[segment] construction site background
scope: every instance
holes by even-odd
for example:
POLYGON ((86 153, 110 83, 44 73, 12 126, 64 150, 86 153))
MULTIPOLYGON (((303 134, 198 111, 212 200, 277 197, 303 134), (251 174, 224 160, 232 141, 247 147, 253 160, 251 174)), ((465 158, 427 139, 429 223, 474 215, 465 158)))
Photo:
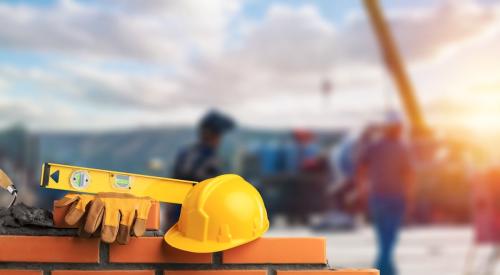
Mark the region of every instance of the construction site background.
MULTIPOLYGON (((413 210, 405 219, 395 258, 401 274, 478 274, 494 273, 500 242, 500 92, 500 2, 483 0, 439 1, 384 0, 380 1, 243 1, 229 5, 220 3, 210 7, 186 0, 178 5, 169 6, 156 1, 144 6, 141 1, 120 4, 76 1, 25 1, 0 2, 0 23, 5 26, 0 34, 0 166, 12 179, 19 191, 18 202, 51 210, 53 201, 62 197, 66 192, 38 188, 41 164, 49 162, 173 178, 176 158, 182 149, 197 142, 200 135, 198 120, 211 110, 221 110, 235 120, 237 127, 224 136, 217 153, 221 161, 221 172, 240 174, 260 191, 265 202, 271 224, 269 236, 327 236, 328 259, 340 267, 373 267, 376 255, 377 239, 369 206, 361 201, 356 184, 350 180, 358 163, 351 159, 357 149, 366 145, 365 134, 380 136, 386 113, 395 112, 400 116, 415 175, 413 210), (371 4, 379 3, 391 32, 378 28, 371 4), (387 49, 387 34, 392 33, 396 47, 387 49)), ((7 192, 0 192, 0 205, 7 205, 11 198, 7 192)), ((162 222, 167 221, 167 211, 162 211, 162 222)))

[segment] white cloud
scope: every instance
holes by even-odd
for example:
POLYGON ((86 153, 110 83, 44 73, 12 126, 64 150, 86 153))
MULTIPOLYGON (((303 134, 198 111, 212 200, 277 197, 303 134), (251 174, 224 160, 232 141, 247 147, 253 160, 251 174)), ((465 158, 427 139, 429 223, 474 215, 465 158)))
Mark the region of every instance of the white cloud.
POLYGON ((172 64, 190 57, 192 50, 204 53, 214 53, 220 50, 228 21, 238 10, 239 2, 235 1, 228 2, 222 1, 201 2, 195 1, 150 1, 146 6, 144 1, 115 1, 113 5, 95 4, 66 0, 57 2, 52 6, 45 7, 22 5, 12 5, 5 2, 0 5, 0 25, 5 27, 0 29, 1 47, 6 48, 39 52, 52 52, 60 54, 77 55, 88 57, 144 60, 150 62, 168 62, 172 64), (144 9, 137 9, 140 5, 144 9))
POLYGON ((240 55, 249 60, 256 63, 255 65, 271 70, 277 73, 284 74, 292 73, 299 74, 307 73, 306 74, 323 72, 329 70, 332 64, 334 51, 335 34, 333 24, 322 17, 314 6, 304 6, 296 9, 278 5, 274 5, 269 10, 265 19, 248 32, 247 36, 244 40, 244 45, 240 55))
MULTIPOLYGON (((0 4, 0 23, 10 27, 0 29, 1 47, 38 53, 51 52, 58 56, 46 66, 32 68, 0 67, 0 85, 13 90, 14 84, 24 82, 31 83, 41 102, 51 101, 49 110, 43 109, 36 117, 48 117, 48 112, 70 108, 55 121, 65 128, 77 123, 96 127, 133 125, 152 123, 194 123, 197 116, 210 107, 217 107, 229 112, 248 125, 277 126, 315 126, 350 125, 367 120, 384 107, 390 82, 381 62, 377 44, 365 15, 354 15, 346 22, 336 25, 322 16, 315 6, 307 5, 296 7, 272 4, 262 20, 249 22, 240 18, 239 23, 245 25, 238 42, 231 47, 224 45, 231 31, 240 30, 239 26, 231 25, 235 16, 240 15, 241 2, 231 1, 123 1, 109 0, 98 4, 67 1, 59 2, 54 6, 46 7, 0 4), (321 98, 319 88, 324 76, 333 79, 334 91, 330 99, 321 98), (106 67, 107 62, 125 63, 136 62, 143 68, 154 68, 146 73, 122 68, 106 67), (119 111, 119 123, 114 121, 119 111)), ((498 25, 498 11, 494 8, 469 2, 453 1, 417 10, 389 10, 387 14, 401 49, 413 72, 416 64, 435 59, 452 46, 462 52, 466 41, 483 41, 481 35, 498 25)), ((420 87, 444 86, 443 81, 434 76, 438 67, 442 70, 446 65, 425 64, 416 70, 420 87)), ((425 101, 428 94, 440 89, 435 88, 421 92, 425 101)), ((453 66, 459 68, 462 61, 459 57, 453 66)), ((32 101, 28 106, 36 106, 40 102, 32 101)))
MULTIPOLYGON (((434 58, 450 47, 457 47, 465 41, 476 37, 498 23, 499 15, 497 9, 467 0, 462 1, 449 1, 437 2, 429 7, 391 10, 385 11, 386 15, 397 44, 405 59, 410 62, 418 62, 434 58)), ((340 58, 346 62, 360 62, 366 64, 371 64, 379 59, 379 48, 367 16, 358 12, 352 15, 350 19, 343 27, 338 39, 340 50, 340 58)))

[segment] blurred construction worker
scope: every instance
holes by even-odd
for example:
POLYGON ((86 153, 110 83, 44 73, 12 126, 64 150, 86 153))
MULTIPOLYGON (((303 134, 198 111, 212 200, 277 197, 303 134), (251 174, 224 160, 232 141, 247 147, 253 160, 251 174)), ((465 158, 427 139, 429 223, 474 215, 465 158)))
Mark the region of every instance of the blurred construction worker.
MULTIPOLYGON (((221 174, 221 166, 217 156, 217 152, 221 141, 224 134, 236 127, 234 121, 228 116, 217 111, 210 111, 201 119, 198 125, 198 138, 197 142, 182 149, 177 156, 174 164, 173 177, 179 179, 197 181, 202 181, 209 178, 215 177, 221 174)), ((172 224, 176 222, 180 214, 180 206, 173 208, 169 215, 169 223, 172 224)))
POLYGON ((232 119, 228 116, 216 111, 211 111, 201 119, 198 128, 198 141, 194 144, 180 150, 175 162, 173 177, 179 179, 197 181, 201 181, 219 175, 221 172, 220 164, 217 158, 217 152, 223 135, 234 128, 235 124, 232 119))
POLYGON ((315 134, 311 130, 303 129, 295 129, 292 133, 293 138, 295 142, 296 150, 296 162, 297 160, 295 171, 301 172, 313 170, 317 163, 318 157, 320 153, 319 147, 315 139, 316 139, 315 134))
POLYGON ((396 268, 393 262, 393 254, 400 228, 404 219, 405 210, 413 204, 412 193, 413 170, 408 149, 402 140, 403 126, 402 120, 398 113, 389 112, 383 125, 379 128, 381 136, 366 146, 361 153, 358 163, 356 177, 356 181, 359 193, 366 201, 373 220, 378 242, 378 256, 376 264, 382 275, 392 275, 397 274, 396 268))

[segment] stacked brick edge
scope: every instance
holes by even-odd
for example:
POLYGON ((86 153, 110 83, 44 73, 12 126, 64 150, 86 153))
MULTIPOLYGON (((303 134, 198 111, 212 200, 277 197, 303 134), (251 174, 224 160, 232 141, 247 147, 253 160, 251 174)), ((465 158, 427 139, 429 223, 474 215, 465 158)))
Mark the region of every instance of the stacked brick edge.
MULTIPOLYGON (((324 274, 337 275, 379 275, 378 271, 374 269, 330 269, 326 261, 326 246, 324 238, 263 238, 239 247, 222 252, 201 254, 182 251, 167 245, 161 237, 148 237, 132 238, 128 245, 108 244, 101 242, 98 238, 84 239, 72 236, 0 236, 0 274, 5 275, 155 275, 163 274, 168 275, 239 275, 287 275, 310 274, 320 275, 324 274)), ((159 210, 154 216, 154 224, 159 224, 159 210)), ((64 227, 60 218, 55 218, 55 224, 64 227)), ((54 217, 61 217, 61 213, 55 213, 54 217)))

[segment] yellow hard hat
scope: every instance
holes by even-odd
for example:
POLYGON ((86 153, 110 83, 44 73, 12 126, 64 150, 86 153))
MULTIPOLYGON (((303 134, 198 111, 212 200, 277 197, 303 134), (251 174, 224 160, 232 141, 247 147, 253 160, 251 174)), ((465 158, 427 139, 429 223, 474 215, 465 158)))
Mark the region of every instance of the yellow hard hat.
POLYGON ((167 243, 176 248, 187 251, 200 253, 221 251, 247 243, 260 237, 270 227, 264 203, 259 193, 253 186, 238 175, 228 174, 203 181, 194 186, 187 196, 183 204, 179 221, 165 234, 164 238, 167 243))

